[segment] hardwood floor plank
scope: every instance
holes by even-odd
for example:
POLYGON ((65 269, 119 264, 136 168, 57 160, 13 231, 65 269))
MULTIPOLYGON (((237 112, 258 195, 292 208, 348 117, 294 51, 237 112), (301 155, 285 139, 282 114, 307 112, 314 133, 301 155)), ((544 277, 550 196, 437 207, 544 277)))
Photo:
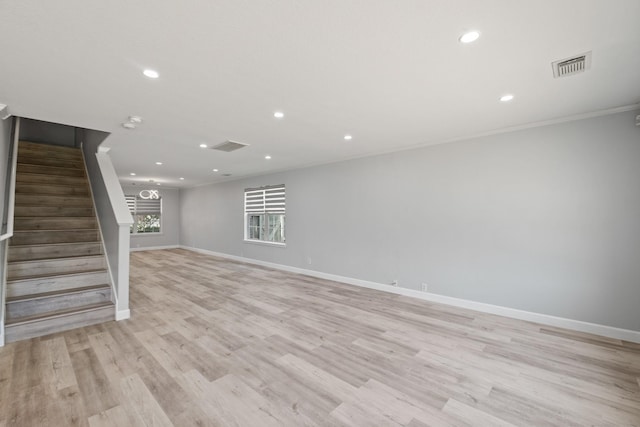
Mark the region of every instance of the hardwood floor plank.
POLYGON ((207 414, 224 426, 254 426, 276 427, 284 425, 285 421, 281 416, 279 408, 273 406, 262 396, 238 378, 231 374, 225 376, 213 382, 209 382, 194 369, 185 375, 195 389, 197 394, 204 396, 202 400, 207 414))
POLYGON ((113 389, 93 349, 89 348, 75 352, 70 355, 71 360, 80 392, 83 399, 87 417, 96 414, 115 406, 119 403, 117 394, 113 389))
POLYGON ((89 425, 85 407, 77 384, 75 384, 66 388, 58 390, 55 396, 55 401, 61 415, 60 422, 54 425, 85 427, 89 425))
POLYGON ((444 407, 443 412, 454 415, 473 425, 482 425, 500 427, 515 427, 514 425, 494 416, 466 405, 451 398, 444 407))
POLYGON ((423 401, 408 395, 400 391, 395 387, 391 387, 375 380, 371 380, 358 389, 356 393, 331 412, 331 415, 343 421, 361 419, 354 424, 371 425, 407 425, 414 419, 423 420, 430 423, 440 425, 454 425, 460 421, 442 412, 440 406, 436 407, 425 405, 423 401))
POLYGON ((131 320, 103 323, 0 347, 0 427, 15 426, 243 426, 339 427, 358 426, 568 426, 640 426, 640 345, 457 308, 177 249, 131 253, 131 320))
POLYGON ((58 337, 45 341, 45 344, 48 349, 50 365, 54 375, 54 385, 56 390, 61 390, 73 386, 77 386, 77 382, 65 340, 63 337, 59 336, 58 337))
POLYGON ((88 418, 89 427, 110 427, 133 426, 144 426, 146 425, 143 419, 134 411, 125 409, 121 404, 88 418))
POLYGON ((154 397, 150 392, 139 375, 135 374, 121 379, 120 385, 124 406, 128 409, 132 409, 126 412, 133 412, 137 413, 138 417, 143 420, 146 426, 161 427, 172 427, 173 424, 154 397))

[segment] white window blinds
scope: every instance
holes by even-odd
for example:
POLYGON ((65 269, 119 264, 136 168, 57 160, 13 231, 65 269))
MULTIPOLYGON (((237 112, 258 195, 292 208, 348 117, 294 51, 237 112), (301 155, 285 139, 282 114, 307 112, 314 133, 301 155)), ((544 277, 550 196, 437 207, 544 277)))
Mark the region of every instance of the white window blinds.
POLYGON ((257 189, 245 189, 245 213, 285 213, 285 186, 283 185, 264 187, 257 189))
POLYGON ((138 196, 130 196, 125 196, 128 207, 132 215, 148 215, 161 214, 161 199, 144 199, 138 196))

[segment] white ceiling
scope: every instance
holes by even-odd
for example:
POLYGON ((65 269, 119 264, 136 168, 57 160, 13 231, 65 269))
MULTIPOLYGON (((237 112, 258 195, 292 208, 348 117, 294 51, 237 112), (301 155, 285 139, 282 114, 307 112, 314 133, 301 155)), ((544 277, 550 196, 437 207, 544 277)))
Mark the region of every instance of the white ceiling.
POLYGON ((112 132, 106 143, 123 184, 132 182, 129 172, 137 172, 136 180, 154 179, 173 188, 223 180, 222 173, 231 173, 234 178, 429 144, 519 125, 640 103, 640 0, 546 0, 542 1, 414 0, 274 0, 270 1, 70 0, 59 2, 40 0, 0 1, 0 99, 16 115, 112 132), (593 50, 592 69, 583 74, 554 80, 550 62, 593 50), (251 146, 231 154, 198 148, 201 143, 213 145, 229 139, 247 143, 251 146), (127 131, 119 125, 130 115, 140 115, 146 120, 137 130, 127 131), (470 28, 481 32, 480 40, 467 46, 458 42, 458 37, 470 28), (141 74, 146 67, 158 70, 160 78, 152 81, 141 74), (508 92, 517 96, 510 104, 499 103, 498 98, 508 92), (284 120, 273 119, 276 109, 285 112, 284 120), (342 139, 349 132, 354 140, 342 139))

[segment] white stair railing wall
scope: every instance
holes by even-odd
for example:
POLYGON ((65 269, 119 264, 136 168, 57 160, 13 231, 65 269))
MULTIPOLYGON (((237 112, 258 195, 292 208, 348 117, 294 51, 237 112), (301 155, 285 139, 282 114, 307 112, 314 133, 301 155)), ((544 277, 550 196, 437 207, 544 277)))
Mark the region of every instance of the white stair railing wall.
MULTIPOLYGON (((20 117, 12 117, 8 114, 2 114, 2 120, 0 124, 0 162, 6 167, 4 176, 1 176, 3 193, 2 192, 3 208, 1 212, 2 218, 2 227, 0 231, 0 265, 2 268, 0 274, 0 346, 4 346, 5 338, 5 311, 7 271, 7 250, 9 239, 13 236, 14 220, 15 190, 16 179, 17 157, 20 123, 20 117), (5 138, 8 132, 10 138, 5 138)), ((5 112, 7 109, 6 105, 0 104, 0 111, 5 112)))

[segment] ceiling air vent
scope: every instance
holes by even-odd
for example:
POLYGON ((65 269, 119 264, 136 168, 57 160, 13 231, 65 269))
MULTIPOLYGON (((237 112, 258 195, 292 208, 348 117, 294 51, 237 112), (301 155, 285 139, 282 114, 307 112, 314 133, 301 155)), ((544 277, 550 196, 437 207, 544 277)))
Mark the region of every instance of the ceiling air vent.
POLYGON ((227 152, 231 152, 245 147, 249 145, 249 144, 240 143, 234 141, 228 140, 224 142, 215 146, 211 147, 211 149, 221 151, 227 152))
POLYGON ((564 77, 584 72, 590 68, 591 64, 591 51, 576 56, 553 62, 552 63, 554 78, 564 77))

